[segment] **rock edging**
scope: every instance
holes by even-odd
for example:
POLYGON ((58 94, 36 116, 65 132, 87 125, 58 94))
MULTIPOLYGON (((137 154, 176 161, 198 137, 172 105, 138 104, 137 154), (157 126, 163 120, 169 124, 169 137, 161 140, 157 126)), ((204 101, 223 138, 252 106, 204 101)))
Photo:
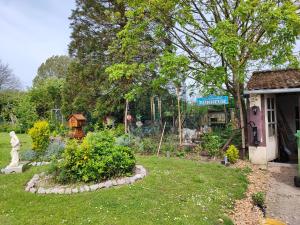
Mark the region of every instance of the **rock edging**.
MULTIPOLYGON (((109 188, 115 186, 119 186, 127 184, 131 184, 137 181, 138 180, 143 179, 147 174, 146 170, 143 166, 139 165, 136 165, 134 171, 135 172, 133 176, 129 177, 117 178, 119 179, 108 180, 104 182, 88 185, 88 184, 73 188, 72 187, 57 185, 53 187, 46 188, 42 186, 39 185, 39 184, 41 180, 45 175, 45 173, 37 174, 34 175, 30 181, 26 184, 25 191, 38 194, 73 194, 82 192, 95 191, 99 189, 105 188, 109 188)), ((47 177, 50 178, 49 174, 47 177)))
POLYGON ((32 162, 27 165, 34 166, 41 166, 48 165, 52 162, 43 161, 41 162, 32 162))

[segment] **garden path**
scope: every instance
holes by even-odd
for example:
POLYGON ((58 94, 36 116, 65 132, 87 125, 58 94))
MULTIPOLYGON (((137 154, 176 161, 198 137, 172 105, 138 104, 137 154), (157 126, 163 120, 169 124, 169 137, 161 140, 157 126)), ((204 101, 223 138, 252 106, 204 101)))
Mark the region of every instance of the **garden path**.
POLYGON ((289 225, 300 225, 300 188, 295 188, 293 178, 297 174, 297 170, 295 166, 288 166, 290 167, 274 165, 269 165, 268 169, 270 172, 269 188, 267 192, 266 200, 267 210, 267 217, 275 218, 280 220, 284 222, 289 225))

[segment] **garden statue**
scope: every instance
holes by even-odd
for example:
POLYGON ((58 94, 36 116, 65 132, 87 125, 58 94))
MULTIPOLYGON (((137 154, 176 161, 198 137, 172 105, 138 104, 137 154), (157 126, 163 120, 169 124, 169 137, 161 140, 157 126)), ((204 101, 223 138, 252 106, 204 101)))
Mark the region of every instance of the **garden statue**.
POLYGON ((11 139, 10 143, 11 143, 12 148, 11 153, 11 161, 9 165, 4 169, 3 169, 0 171, 7 174, 10 173, 18 173, 22 172, 23 165, 21 164, 19 164, 19 152, 18 152, 20 149, 20 142, 14 131, 11 131, 9 135, 10 135, 11 139))
POLYGON ((187 143, 191 143, 198 138, 199 134, 199 132, 195 129, 183 128, 182 134, 184 139, 184 142, 187 143))
POLYGON ((18 151, 20 150, 20 142, 14 131, 11 131, 10 134, 11 140, 10 142, 12 147, 11 154, 11 163, 7 166, 10 167, 17 167, 19 164, 19 155, 18 151))

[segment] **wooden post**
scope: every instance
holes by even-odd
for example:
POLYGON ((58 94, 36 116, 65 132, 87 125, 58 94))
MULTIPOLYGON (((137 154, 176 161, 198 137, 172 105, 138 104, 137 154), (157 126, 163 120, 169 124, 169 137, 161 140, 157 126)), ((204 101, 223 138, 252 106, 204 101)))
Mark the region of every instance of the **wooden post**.
POLYGON ((159 156, 160 151, 163 138, 166 124, 166 122, 165 120, 164 126, 162 131, 162 135, 161 136, 160 141, 157 152, 157 156, 159 156))
POLYGON ((158 107, 160 119, 160 126, 162 126, 162 106, 161 99, 162 98, 158 97, 158 107))
POLYGON ((153 122, 153 96, 151 96, 150 99, 150 106, 151 110, 150 108, 151 120, 152 124, 153 122))
POLYGON ((178 87, 180 86, 176 87, 177 102, 178 114, 178 125, 179 139, 179 143, 181 147, 182 144, 182 131, 181 116, 180 101, 180 87, 178 87))
POLYGON ((155 97, 153 97, 153 119, 155 123, 156 117, 156 108, 155 101, 155 97))

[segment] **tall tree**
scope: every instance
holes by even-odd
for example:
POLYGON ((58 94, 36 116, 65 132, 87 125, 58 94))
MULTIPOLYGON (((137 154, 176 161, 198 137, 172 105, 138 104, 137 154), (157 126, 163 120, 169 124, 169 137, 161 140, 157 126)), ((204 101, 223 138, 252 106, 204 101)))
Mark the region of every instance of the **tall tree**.
POLYGON ((19 89, 21 86, 19 79, 14 75, 12 71, 9 67, 8 64, 3 64, 0 59, 0 90, 11 89, 19 89))
POLYGON ((112 61, 117 59, 119 55, 112 55, 109 51, 109 47, 116 38, 117 34, 126 23, 125 10, 125 6, 121 1, 93 0, 88 1, 82 0, 76 0, 76 8, 72 13, 70 18, 72 31, 71 38, 71 42, 69 46, 69 52, 71 56, 76 58, 77 61, 72 63, 67 76, 63 94, 64 110, 67 114, 76 111, 80 111, 87 114, 91 113, 91 117, 97 118, 106 113, 120 110, 118 107, 119 103, 123 101, 119 93, 116 89, 116 85, 111 83, 105 69, 110 66, 112 61))
MULTIPOLYGON (((293 49, 296 40, 299 36, 300 26, 299 8, 294 0, 271 0, 267 1, 255 0, 186 0, 182 1, 172 0, 157 0, 153 1, 137 0, 127 1, 133 14, 139 13, 144 22, 152 25, 143 27, 158 40, 165 39, 179 52, 185 54, 190 60, 191 77, 207 88, 218 89, 223 89, 234 96, 236 106, 239 110, 240 127, 242 128, 242 148, 245 149, 245 140, 246 118, 245 105, 242 96, 246 78, 250 70, 255 68, 257 64, 280 66, 285 65, 297 66, 297 62, 293 54, 293 49)), ((125 42, 131 37, 130 33, 136 30, 135 22, 130 20, 126 27, 127 38, 122 38, 125 42)))
POLYGON ((72 60, 70 57, 63 55, 57 55, 49 58, 43 63, 39 66, 36 77, 34 78, 33 83, 34 86, 39 84, 45 80, 46 79, 51 77, 64 79, 66 77, 68 68, 72 60))

